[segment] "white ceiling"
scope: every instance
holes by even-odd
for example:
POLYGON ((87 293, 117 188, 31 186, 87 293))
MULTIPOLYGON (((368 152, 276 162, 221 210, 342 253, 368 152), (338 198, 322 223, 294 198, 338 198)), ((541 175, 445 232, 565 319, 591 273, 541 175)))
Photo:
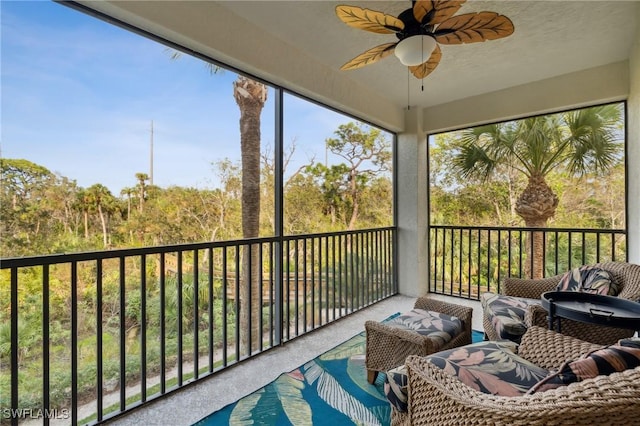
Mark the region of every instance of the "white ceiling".
MULTIPOLYGON (((411 76, 411 104, 426 107, 576 71, 628 59, 633 39, 636 35, 635 9, 639 2, 625 1, 472 1, 464 4, 457 14, 488 10, 505 15, 513 21, 515 30, 512 35, 503 39, 472 44, 442 46, 442 59, 435 71, 424 80, 424 92, 421 91, 421 81, 411 76)), ((339 21, 334 11, 337 4, 357 5, 396 16, 411 5, 410 1, 345 1, 245 1, 221 2, 225 7, 257 26, 303 51, 310 53, 318 61, 334 69, 370 47, 396 40, 395 35, 381 35, 352 28, 339 21)), ((353 71, 341 71, 360 83, 373 88, 399 106, 407 106, 407 69, 392 55, 374 64, 353 71)))
POLYGON ((397 40, 393 34, 381 35, 349 27, 335 16, 335 7, 340 4, 357 5, 396 16, 411 5, 411 1, 331 1, 327 0, 305 1, 129 1, 115 0, 98 2, 87 0, 83 4, 261 78, 351 113, 389 118, 389 122, 399 122, 407 105, 428 108, 557 76, 628 60, 635 38, 639 37, 640 1, 595 1, 537 0, 467 1, 456 14, 487 10, 503 14, 512 20, 515 30, 511 36, 498 40, 462 45, 442 45, 442 60, 434 72, 421 81, 409 76, 407 69, 392 55, 378 62, 356 70, 340 71, 340 66, 358 54, 376 45, 397 40), (372 104, 378 108, 376 112, 368 111, 372 104))

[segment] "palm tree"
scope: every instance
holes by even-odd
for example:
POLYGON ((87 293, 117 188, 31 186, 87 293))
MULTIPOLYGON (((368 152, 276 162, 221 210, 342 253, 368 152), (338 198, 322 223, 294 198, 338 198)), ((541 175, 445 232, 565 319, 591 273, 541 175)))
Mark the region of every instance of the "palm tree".
POLYGON ((122 196, 126 196, 127 202, 127 219, 131 217, 131 199, 132 197, 135 193, 135 188, 129 187, 124 187, 126 188, 122 188, 120 193, 122 196))
MULTIPOLYGON (((239 75, 233 84, 234 92, 234 98, 240 110, 241 159, 242 167, 242 226, 243 238, 259 237, 260 197, 260 144, 261 140, 260 131, 261 113, 267 98, 267 88, 264 84, 243 76, 239 75)), ((259 291, 259 281, 261 274, 257 248, 253 247, 251 251, 252 255, 248 256, 249 248, 245 247, 243 256, 242 283, 240 294, 240 325, 242 330, 248 330, 251 317, 251 348, 258 349, 262 332, 259 328, 261 312, 261 295, 259 291), (252 312, 249 312, 249 304, 245 303, 249 298, 251 292, 251 302, 252 312), (246 275, 251 269, 251 276, 246 275)), ((225 71, 213 63, 205 63, 211 75, 225 71)), ((180 58, 182 53, 168 48, 171 59, 175 60, 180 58)), ((243 348, 247 347, 245 340, 247 336, 243 334, 243 348)))
POLYGON ((91 199, 87 190, 81 187, 76 194, 76 199, 73 205, 75 209, 81 211, 83 216, 84 236, 85 240, 88 240, 89 236, 89 223, 88 225, 89 215, 92 207, 91 203, 91 199))
POLYGON ((141 214, 143 212, 144 204, 147 194, 148 184, 147 186, 145 182, 149 180, 149 176, 145 173, 139 173, 134 174, 138 182, 137 186, 138 192, 139 204, 138 209, 141 214))
POLYGON ((86 190, 85 194, 88 197, 89 205, 98 213, 101 225, 103 238, 103 244, 105 248, 109 246, 108 229, 108 222, 107 217, 110 216, 115 208, 115 199, 107 187, 101 184, 94 184, 86 190))
MULTIPOLYGON (((515 211, 524 221, 527 227, 544 228, 555 213, 559 200, 544 178, 555 168, 565 168, 573 176, 580 177, 588 173, 604 173, 615 164, 621 154, 619 131, 622 112, 619 104, 610 104, 551 115, 534 117, 518 121, 494 124, 469 129, 461 133, 459 151, 454 155, 453 168, 464 178, 489 179, 500 166, 507 166, 526 176, 528 184, 516 201, 515 211)), ((532 244, 526 245, 532 249, 531 262, 527 262, 528 275, 534 278, 543 277, 543 240, 541 232, 531 232, 532 244)))
MULTIPOLYGON (((260 145, 261 140, 260 127, 261 112, 267 99, 267 87, 263 84, 243 76, 239 76, 234 83, 234 97, 240 111, 241 156, 242 170, 242 226, 243 238, 253 238, 259 236, 260 201, 260 145)), ((259 282, 262 276, 259 260, 257 247, 244 246, 243 254, 242 283, 240 294, 240 304, 242 330, 247 330, 249 322, 251 323, 251 349, 258 349, 262 337, 260 328, 261 302, 261 296, 259 282), (245 303, 250 299, 250 307, 245 303)))

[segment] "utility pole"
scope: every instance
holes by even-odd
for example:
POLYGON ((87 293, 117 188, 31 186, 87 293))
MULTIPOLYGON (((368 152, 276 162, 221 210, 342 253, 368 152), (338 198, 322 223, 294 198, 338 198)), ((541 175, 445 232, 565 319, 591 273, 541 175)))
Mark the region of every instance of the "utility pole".
POLYGON ((153 124, 153 120, 151 120, 150 137, 150 172, 149 176, 150 180, 150 185, 153 185, 153 143, 154 133, 153 124))

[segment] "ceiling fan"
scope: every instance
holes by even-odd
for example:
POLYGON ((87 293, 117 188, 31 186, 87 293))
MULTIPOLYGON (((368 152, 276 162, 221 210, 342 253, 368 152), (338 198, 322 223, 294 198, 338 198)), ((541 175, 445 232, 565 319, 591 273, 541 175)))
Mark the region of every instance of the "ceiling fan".
POLYGON ((364 52, 343 65, 340 70, 356 69, 373 63, 394 53, 416 78, 422 79, 432 72, 440 62, 442 54, 439 44, 448 45, 479 42, 498 39, 511 35, 514 30, 513 22, 504 15, 487 11, 470 13, 453 16, 467 0, 412 0, 413 7, 402 12, 396 17, 380 12, 355 6, 343 5, 336 6, 336 13, 339 19, 350 26, 367 31, 382 34, 395 34, 399 41, 379 45, 364 52))

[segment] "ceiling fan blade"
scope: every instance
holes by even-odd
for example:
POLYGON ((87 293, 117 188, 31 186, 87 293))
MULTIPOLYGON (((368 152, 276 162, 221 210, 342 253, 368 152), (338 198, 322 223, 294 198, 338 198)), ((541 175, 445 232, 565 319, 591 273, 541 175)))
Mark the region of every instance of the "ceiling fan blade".
POLYGON ((338 18, 348 25, 363 30, 381 34, 393 34, 404 29, 404 23, 396 17, 368 9, 364 9, 356 6, 340 5, 336 7, 336 14, 338 18))
POLYGON ((343 70, 350 70, 359 68, 373 63, 393 53, 395 46, 398 43, 396 42, 379 45, 362 53, 343 65, 340 69, 343 70))
POLYGON ((434 9, 432 0, 418 0, 414 3, 413 12, 414 16, 417 21, 421 23, 425 16, 434 9))
POLYGON ((416 66, 410 66, 409 69, 416 78, 421 79, 425 77, 431 73, 438 65, 441 59, 442 55, 440 47, 437 45, 428 60, 421 64, 416 66))
POLYGON ((445 21, 456 13, 467 0, 417 0, 414 6, 413 13, 418 22, 435 25, 445 21), (423 22, 426 16, 428 22, 423 22))
POLYGON ((455 16, 441 23, 434 32, 434 36, 437 42, 443 44, 454 44, 473 43, 488 40, 493 40, 509 36, 514 32, 514 26, 511 20, 505 16, 494 12, 481 12, 477 13, 472 13, 455 16))

